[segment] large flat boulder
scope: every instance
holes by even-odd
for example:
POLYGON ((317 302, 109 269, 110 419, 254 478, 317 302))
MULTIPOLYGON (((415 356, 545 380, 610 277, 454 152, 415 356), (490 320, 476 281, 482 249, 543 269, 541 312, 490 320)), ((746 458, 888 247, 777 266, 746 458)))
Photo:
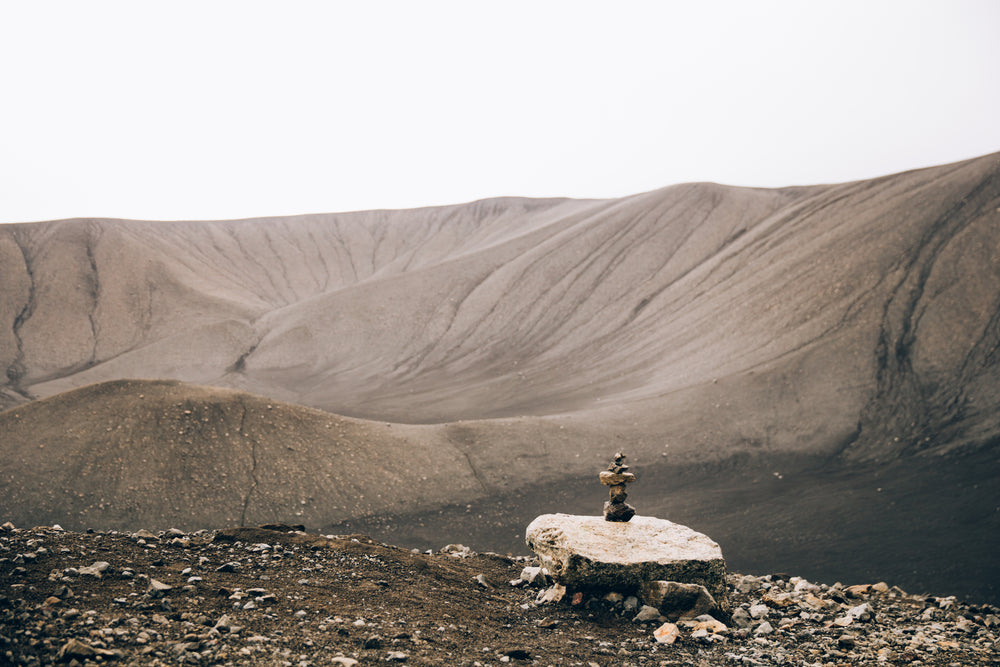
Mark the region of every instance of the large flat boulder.
POLYGON ((667 581, 703 585, 723 610, 728 608, 728 594, 725 580, 726 565, 719 545, 708 537, 685 526, 661 519, 636 515, 628 522, 610 522, 599 516, 585 516, 562 514, 548 514, 537 517, 526 529, 526 543, 540 558, 544 566, 560 583, 574 589, 605 589, 623 592, 637 592, 645 582, 667 581))

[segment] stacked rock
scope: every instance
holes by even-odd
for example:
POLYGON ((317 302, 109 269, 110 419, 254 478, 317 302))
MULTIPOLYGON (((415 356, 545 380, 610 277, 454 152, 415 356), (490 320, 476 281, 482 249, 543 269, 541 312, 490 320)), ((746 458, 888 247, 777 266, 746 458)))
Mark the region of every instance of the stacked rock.
POLYGON ((625 454, 620 451, 615 454, 613 461, 606 471, 600 471, 600 482, 609 487, 609 500, 604 503, 604 517, 606 521, 615 522, 628 522, 635 514, 635 508, 625 503, 627 497, 626 484, 636 481, 634 474, 628 472, 629 466, 624 464, 625 454))

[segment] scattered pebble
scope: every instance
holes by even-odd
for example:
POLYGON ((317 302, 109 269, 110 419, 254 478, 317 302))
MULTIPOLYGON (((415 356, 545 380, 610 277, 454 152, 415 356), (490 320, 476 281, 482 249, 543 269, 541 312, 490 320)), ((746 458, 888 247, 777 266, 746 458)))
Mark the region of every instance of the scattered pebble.
POLYGON ((484 665, 515 664, 717 665, 999 665, 1000 608, 965 603, 955 598, 912 595, 883 582, 845 586, 817 584, 798 577, 729 575, 731 614, 705 615, 664 623, 658 611, 627 591, 568 591, 549 576, 533 558, 477 554, 464 545, 451 545, 436 553, 399 549, 357 536, 342 538, 250 529, 189 533, 174 528, 158 534, 149 531, 80 533, 49 528, 19 529, 9 522, 0 525, 0 665, 200 664, 352 667, 372 663, 484 665))

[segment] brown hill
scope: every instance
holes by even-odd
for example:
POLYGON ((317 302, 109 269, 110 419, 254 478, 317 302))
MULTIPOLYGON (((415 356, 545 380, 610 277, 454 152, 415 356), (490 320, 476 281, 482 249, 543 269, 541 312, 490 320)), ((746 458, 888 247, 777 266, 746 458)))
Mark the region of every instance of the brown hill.
POLYGON ((988 442, 997 433, 1000 402, 995 355, 1000 279, 997 268, 1000 155, 851 184, 780 190, 754 190, 695 183, 612 201, 502 199, 444 208, 227 222, 179 223, 79 220, 0 226, 0 364, 6 368, 6 396, 41 397, 96 381, 126 377, 163 377, 241 389, 342 414, 411 423, 562 414, 607 428, 631 440, 647 438, 676 447, 823 451, 892 458, 897 451, 988 442))
POLYGON ((107 525, 120 527, 180 523, 187 527, 276 521, 281 517, 297 517, 312 524, 393 509, 400 511, 419 504, 447 502, 448 492, 465 493, 477 482, 467 470, 445 468, 438 464, 445 451, 404 433, 405 427, 345 418, 320 411, 269 400, 234 390, 187 385, 174 381, 125 381, 92 385, 0 413, 0 456, 5 461, 0 516, 19 516, 28 523, 44 523, 59 515, 71 526, 107 525))

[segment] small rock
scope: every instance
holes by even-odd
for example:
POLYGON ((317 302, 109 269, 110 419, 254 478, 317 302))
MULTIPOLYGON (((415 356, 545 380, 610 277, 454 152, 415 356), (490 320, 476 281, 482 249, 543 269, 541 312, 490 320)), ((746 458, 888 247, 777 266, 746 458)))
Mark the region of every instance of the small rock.
POLYGON ((503 654, 507 657, 514 660, 531 660, 530 652, 524 649, 517 648, 506 650, 503 654))
POLYGON ((804 606, 816 611, 825 611, 837 606, 835 602, 818 597, 810 592, 806 592, 803 596, 799 598, 799 605, 800 607, 804 606))
POLYGON ((92 646, 86 643, 76 639, 70 639, 67 643, 62 646, 57 654, 56 659, 59 661, 69 661, 79 658, 86 659, 94 657, 116 659, 123 657, 120 652, 92 646))
POLYGON ((737 592, 743 594, 747 593, 759 587, 760 586, 760 582, 758 578, 752 575, 742 575, 739 579, 735 587, 737 592))
POLYGON ((698 617, 695 620, 696 622, 693 629, 695 631, 703 629, 712 634, 724 634, 728 633, 729 629, 725 624, 711 616, 706 614, 698 617))
POLYGON ((749 615, 754 619, 760 619, 765 618, 769 615, 770 611, 769 607, 765 605, 761 604, 753 605, 749 608, 749 615))
POLYGON ((442 548, 440 553, 444 553, 454 558, 466 558, 472 555, 472 550, 467 546, 460 544, 449 544, 442 548))
POLYGON ((852 585, 844 589, 845 593, 850 597, 859 598, 867 596, 871 589, 871 585, 865 584, 858 585, 852 585))
POLYGON ((838 646, 840 649, 849 651, 854 649, 856 646, 856 636, 849 634, 842 634, 838 639, 838 646))
POLYGON ((782 592, 776 591, 772 589, 767 592, 763 597, 763 601, 769 605, 774 607, 781 608, 788 607, 796 604, 796 599, 792 593, 782 592))
POLYGON ((869 603, 864 603, 848 610, 847 615, 854 619, 862 622, 866 622, 872 619, 873 615, 869 603))
POLYGON ((554 584, 552 587, 542 590, 536 598, 536 604, 540 604, 560 602, 566 594, 566 587, 561 584, 554 584))
POLYGON ((109 562, 101 561, 95 561, 92 565, 79 568, 78 573, 80 576, 100 579, 110 566, 109 562))
POLYGON ((733 623, 740 628, 748 628, 752 625, 750 613, 744 607, 739 607, 733 612, 732 617, 733 623))
POLYGON ((240 562, 235 561, 231 561, 226 563, 225 563, 216 568, 216 572, 228 573, 235 572, 241 568, 240 562))
POLYGON ((692 584, 669 581, 650 581, 643 584, 639 590, 639 595, 645 603, 658 609, 660 613, 669 620, 674 621, 685 618, 692 618, 715 611, 717 607, 715 599, 704 586, 697 584, 692 584))
POLYGON ((792 577, 789 581, 793 587, 793 592, 799 594, 806 592, 814 593, 819 591, 820 587, 800 577, 792 577))
POLYGON ((667 622, 669 623, 665 623, 655 630, 653 634, 656 641, 663 644, 673 644, 680 635, 680 630, 675 624, 667 622))
POLYGON ((701 628, 693 631, 690 635, 691 639, 701 644, 708 645, 718 641, 726 641, 721 635, 710 633, 707 629, 701 628))
POLYGON ((386 660, 390 662, 404 662, 408 659, 408 655, 405 653, 397 651, 392 651, 388 653, 386 660))
POLYGON ((163 597, 167 592, 171 591, 173 587, 158 580, 150 578, 149 582, 149 586, 147 593, 150 597, 155 598, 163 597))
POLYGON ((96 650, 89 645, 74 638, 67 641, 60 649, 57 655, 57 660, 62 661, 67 661, 74 658, 89 658, 97 655, 96 650))
POLYGON ((355 659, 343 656, 338 656, 331 659, 331 663, 336 666, 343 667, 354 667, 360 663, 355 659))
POLYGON ((956 629, 961 632, 966 633, 974 633, 978 630, 976 624, 972 622, 965 618, 960 618, 956 623, 956 629))
POLYGON ((492 587, 486 579, 484 575, 480 573, 475 576, 474 580, 480 587, 488 589, 492 587))
POLYGON ((541 567, 526 566, 528 567, 524 567, 520 575, 520 579, 526 582, 530 585, 547 585, 548 581, 547 572, 541 567))
POLYGON ((763 621, 754 631, 754 635, 765 635, 773 633, 774 629, 768 621, 763 621))
POLYGON ((633 618, 633 622, 639 623, 644 622, 655 621, 659 619, 661 615, 659 610, 655 607, 647 605, 643 605, 637 615, 633 618))

